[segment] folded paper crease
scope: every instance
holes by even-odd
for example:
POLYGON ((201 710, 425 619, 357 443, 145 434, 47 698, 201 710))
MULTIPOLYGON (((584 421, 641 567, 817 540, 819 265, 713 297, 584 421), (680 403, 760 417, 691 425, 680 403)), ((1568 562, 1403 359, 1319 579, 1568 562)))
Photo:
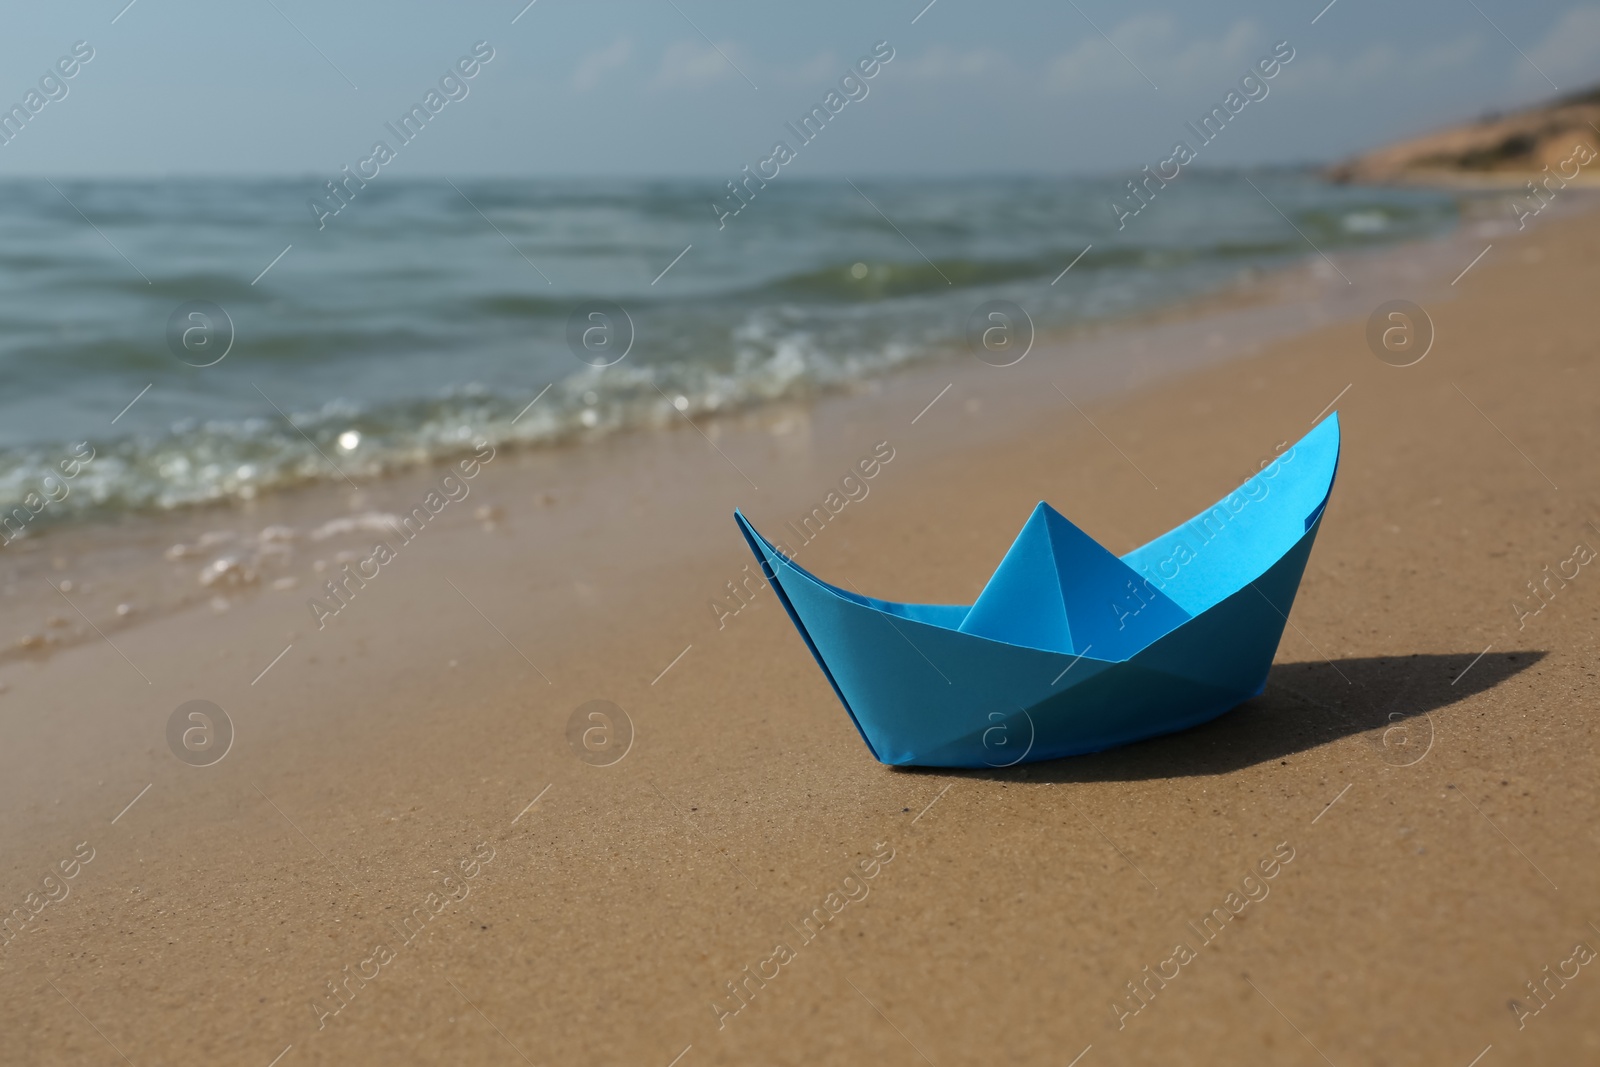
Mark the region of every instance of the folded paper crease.
POLYGON ((735 519, 788 614, 876 759, 891 765, 995 767, 1100 750, 1203 723, 1262 691, 1336 475, 1341 437, 1336 412, 1229 495, 1181 525, 1118 558, 1044 502, 1038 504, 973 605, 905 604, 869 597, 825 583, 785 556, 736 510, 735 519))

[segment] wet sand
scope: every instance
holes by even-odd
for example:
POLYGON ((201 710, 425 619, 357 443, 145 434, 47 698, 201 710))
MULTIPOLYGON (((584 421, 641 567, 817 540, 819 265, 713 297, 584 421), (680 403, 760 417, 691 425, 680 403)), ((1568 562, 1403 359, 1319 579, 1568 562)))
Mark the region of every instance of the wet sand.
POLYGON ((1011 369, 965 361, 900 374, 853 395, 557 451, 497 454, 320 627, 306 598, 373 547, 371 529, 312 534, 333 518, 408 512, 442 487, 443 468, 279 496, 251 506, 41 536, 7 559, 8 598, 28 632, 94 630, 3 662, 0 890, 35 917, 0 950, 2 1058, 17 1063, 548 1063, 1073 1063, 1449 1063, 1578 1063, 1600 1055, 1600 976, 1574 945, 1600 948, 1594 657, 1600 583, 1586 563, 1536 600, 1526 586, 1600 546, 1595 467, 1600 363, 1591 298, 1600 261, 1600 213, 1533 230, 1340 263, 1275 310, 1221 308, 1124 332, 1045 343, 1011 369), (881 457, 867 494, 833 518, 798 559, 826 579, 899 601, 970 602, 1041 497, 1121 553, 1215 501, 1336 402, 1346 434, 1340 477, 1265 694, 1205 727, 1100 755, 987 772, 893 771, 874 763, 770 591, 732 599, 751 562, 730 511, 774 530, 818 503, 863 456, 881 457), (1424 301, 1438 330, 1427 358, 1403 369, 1376 360, 1364 338, 1366 311, 1394 296, 1424 301), (200 698, 225 709, 235 736, 220 762, 188 767, 167 746, 173 709, 200 698), (592 699, 626 710, 632 745, 579 758, 568 723, 592 699), (232 546, 254 581, 199 586, 197 570, 232 546), (173 561, 162 552, 220 530, 237 536, 173 561), (277 524, 295 532, 265 554, 259 532, 277 524), (1453 287, 1450 281, 1490 239, 1494 248, 1453 287))

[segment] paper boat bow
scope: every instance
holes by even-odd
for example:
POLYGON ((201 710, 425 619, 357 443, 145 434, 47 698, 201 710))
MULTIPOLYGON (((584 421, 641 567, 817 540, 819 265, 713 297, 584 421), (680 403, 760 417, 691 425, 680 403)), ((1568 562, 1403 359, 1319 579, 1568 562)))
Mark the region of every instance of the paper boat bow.
POLYGON ((1045 503, 1039 503, 976 602, 970 606, 906 604, 866 597, 825 583, 791 561, 736 511, 735 518, 780 600, 875 757, 888 765, 995 767, 1097 751, 1200 724, 1261 693, 1332 488, 1341 440, 1336 412, 1238 489, 1187 522, 1118 559, 1045 503))

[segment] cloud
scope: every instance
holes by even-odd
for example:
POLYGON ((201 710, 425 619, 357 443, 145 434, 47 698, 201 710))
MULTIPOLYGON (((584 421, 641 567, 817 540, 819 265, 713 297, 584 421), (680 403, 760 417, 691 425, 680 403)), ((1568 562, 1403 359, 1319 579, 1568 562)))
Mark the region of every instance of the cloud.
POLYGON ((824 50, 809 60, 789 70, 775 72, 778 79, 797 84, 809 85, 832 80, 844 66, 831 50, 824 50))
POLYGON ((1075 47, 1052 60, 1045 72, 1045 88, 1064 94, 1094 89, 1121 89, 1144 84, 1146 75, 1158 85, 1202 89, 1208 80, 1230 80, 1236 69, 1250 62, 1267 44, 1265 32, 1252 18, 1241 19, 1212 39, 1183 33, 1173 18, 1165 15, 1140 15, 1115 26, 1107 33, 1116 47, 1091 29, 1075 47))
POLYGON ((934 45, 918 57, 897 61, 897 76, 905 80, 929 82, 966 81, 981 79, 988 80, 997 75, 1009 72, 1012 64, 1001 52, 990 48, 980 48, 962 52, 943 45, 934 45))
MULTIPOLYGON (((1573 7, 1562 15, 1542 41, 1524 48, 1528 58, 1565 93, 1584 88, 1593 83, 1600 74, 1600 6, 1573 7)), ((1518 84, 1530 88, 1542 87, 1548 91, 1549 83, 1518 56, 1512 60, 1523 69, 1512 76, 1518 84)))
POLYGON ((1387 42, 1375 42, 1351 57, 1311 56, 1296 62, 1291 81, 1300 90, 1345 99, 1370 96, 1376 86, 1383 85, 1390 91, 1398 84, 1432 83, 1441 75, 1473 68, 1483 49, 1483 38, 1475 33, 1468 34, 1416 51, 1408 51, 1387 42))
POLYGON ((572 78, 573 87, 580 92, 589 91, 598 85, 606 73, 625 65, 633 54, 633 43, 631 39, 622 38, 604 48, 588 53, 580 59, 572 78))
POLYGON ((729 62, 737 47, 728 41, 716 46, 694 41, 679 41, 667 47, 663 54, 660 69, 654 81, 655 88, 698 88, 740 76, 729 62))

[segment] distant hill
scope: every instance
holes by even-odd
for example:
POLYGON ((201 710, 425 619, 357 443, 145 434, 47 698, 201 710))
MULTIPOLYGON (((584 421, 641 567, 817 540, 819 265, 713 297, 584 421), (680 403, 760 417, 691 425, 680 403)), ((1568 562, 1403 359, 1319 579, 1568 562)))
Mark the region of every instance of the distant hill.
MULTIPOLYGON (((1600 85, 1582 92, 1505 115, 1491 114, 1474 121, 1386 146, 1333 165, 1325 173, 1337 182, 1391 184, 1521 185, 1548 166, 1554 168, 1572 157, 1576 146, 1583 143, 1593 152, 1600 144, 1600 85)), ((1600 185, 1600 162, 1585 165, 1576 181, 1600 185)))

